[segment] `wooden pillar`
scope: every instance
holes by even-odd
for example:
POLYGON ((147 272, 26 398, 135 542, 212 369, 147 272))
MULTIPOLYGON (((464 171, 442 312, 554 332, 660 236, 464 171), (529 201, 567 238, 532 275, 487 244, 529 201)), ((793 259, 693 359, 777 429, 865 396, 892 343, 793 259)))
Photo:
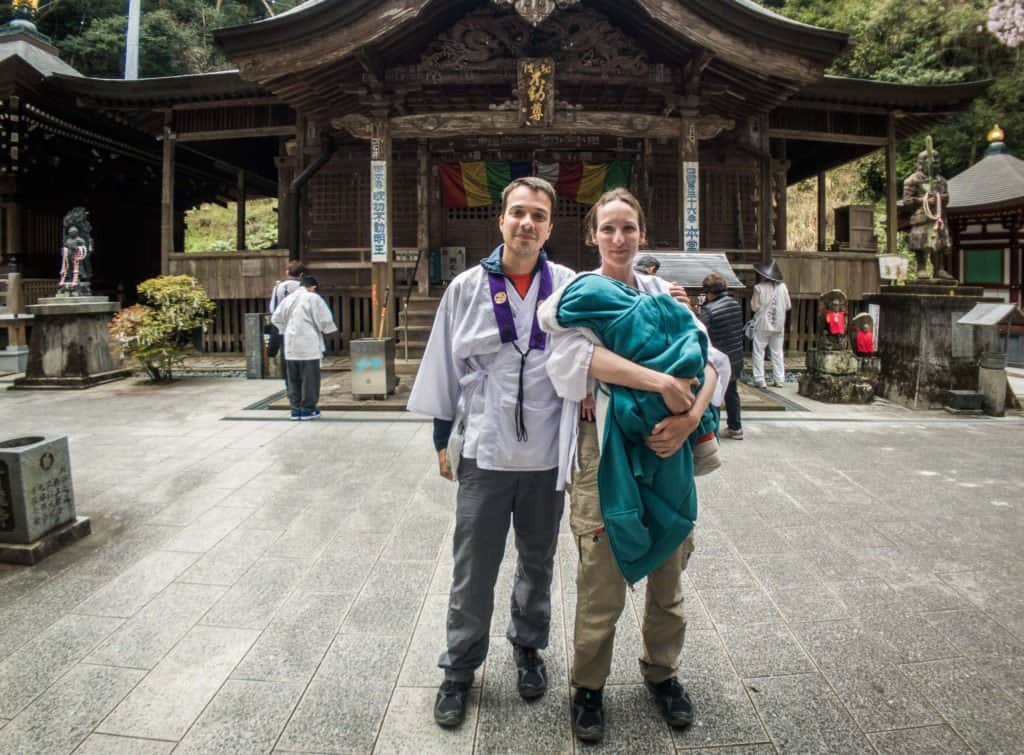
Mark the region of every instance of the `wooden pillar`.
POLYGON ((890 112, 887 116, 886 171, 887 190, 886 195, 886 254, 895 254, 897 247, 898 220, 897 215, 897 199, 898 185, 896 173, 896 113, 890 112))
POLYGON ((237 201, 236 224, 236 250, 246 250, 246 177, 244 169, 239 169, 237 176, 237 201))
POLYGON ((175 182, 175 135, 172 129, 173 125, 173 114, 169 112, 165 116, 165 124, 163 130, 162 194, 161 205, 161 257, 160 272, 165 275, 169 273, 169 256, 174 251, 175 211, 174 204, 175 182))
POLYGON ((370 157, 371 227, 370 231, 371 247, 373 305, 373 334, 383 333, 384 338, 394 336, 393 317, 395 292, 391 290, 387 317, 381 329, 381 311, 386 294, 393 286, 393 235, 392 212, 393 157, 390 124, 386 111, 374 113, 372 124, 370 157))
MULTIPOLYGON (((786 251, 788 246, 787 187, 788 170, 790 165, 789 160, 781 159, 774 161, 773 167, 774 195, 777 201, 775 209, 776 214, 775 231, 775 248, 781 251, 786 251)), ((785 143, 782 139, 782 154, 785 158, 785 143)))
POLYGON ((770 152, 770 138, 768 134, 768 115, 759 116, 760 123, 760 144, 762 155, 760 160, 759 183, 759 191, 760 203, 758 219, 758 244, 762 261, 768 261, 772 255, 772 164, 770 152))
POLYGON ((425 295, 429 292, 430 249, 430 157, 429 146, 425 139, 418 142, 417 199, 417 246, 419 263, 415 272, 418 293, 425 295))
POLYGON ((827 197, 826 172, 819 172, 817 175, 817 250, 823 253, 826 249, 827 217, 827 197))
POLYGON ((678 232, 679 248, 686 251, 698 251, 701 245, 700 230, 700 199, 699 148, 696 119, 698 114, 695 108, 686 107, 681 109, 681 117, 678 156, 678 232))
POLYGON ((638 196, 646 214, 646 233, 649 243, 655 238, 655 233, 652 223, 653 213, 653 193, 654 173, 653 140, 645 138, 642 142, 642 149, 639 175, 637 180, 638 196))

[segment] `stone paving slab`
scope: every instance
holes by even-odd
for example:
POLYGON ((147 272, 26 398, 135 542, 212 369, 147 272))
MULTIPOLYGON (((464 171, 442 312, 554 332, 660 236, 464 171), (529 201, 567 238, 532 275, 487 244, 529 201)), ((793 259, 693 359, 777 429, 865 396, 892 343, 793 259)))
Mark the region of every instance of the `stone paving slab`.
POLYGON ((620 622, 607 695, 609 734, 601 747, 581 747, 571 736, 569 707, 576 554, 574 539, 563 522, 556 565, 549 665, 551 688, 543 700, 528 705, 516 695, 511 653, 504 637, 515 556, 510 542, 499 574, 489 659, 477 674, 466 723, 444 732, 431 721, 450 581, 455 486, 437 476, 428 423, 401 412, 330 412, 318 423, 291 423, 278 412, 243 410, 267 395, 268 381, 188 377, 167 387, 126 380, 75 394, 0 393, 0 422, 6 432, 69 435, 80 514, 94 518, 93 535, 33 567, 0 567, 0 752, 88 753, 247 752, 696 752, 755 755, 782 752, 1016 752, 1024 738, 1024 581, 1023 421, 963 420, 883 406, 745 413, 745 441, 722 441, 723 470, 698 481, 701 509, 695 554, 683 582, 689 621, 680 674, 697 706, 697 721, 687 732, 671 732, 661 721, 638 673, 644 586, 631 591, 620 622))

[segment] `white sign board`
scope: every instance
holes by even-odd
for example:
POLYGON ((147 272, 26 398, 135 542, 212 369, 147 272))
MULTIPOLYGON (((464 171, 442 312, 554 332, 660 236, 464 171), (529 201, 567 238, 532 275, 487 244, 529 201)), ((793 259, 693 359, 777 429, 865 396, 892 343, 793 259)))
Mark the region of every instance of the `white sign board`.
POLYGON ((387 220, 387 162, 383 160, 371 160, 371 261, 375 263, 388 261, 389 247, 387 220))
POLYGON ((880 255, 878 258, 880 278, 884 280, 897 281, 905 281, 907 277, 908 266, 908 262, 907 258, 897 255, 880 255))
POLYGON ((699 250, 700 242, 699 210, 699 165, 697 161, 683 163, 684 169, 684 230, 683 247, 685 251, 695 252, 699 250))

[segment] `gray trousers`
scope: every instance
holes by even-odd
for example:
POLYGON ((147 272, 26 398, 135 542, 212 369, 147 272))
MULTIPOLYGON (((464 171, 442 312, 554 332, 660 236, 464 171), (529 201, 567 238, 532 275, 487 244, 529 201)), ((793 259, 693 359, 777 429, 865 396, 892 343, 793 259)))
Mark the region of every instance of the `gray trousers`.
POLYGON ((551 613, 551 584, 558 531, 564 504, 564 493, 555 491, 558 469, 537 472, 481 471, 473 459, 463 458, 460 463, 454 541, 454 567, 447 621, 447 650, 439 658, 439 667, 445 670, 445 679, 468 682, 487 655, 496 579, 503 558, 510 521, 513 525, 518 556, 511 599, 511 616, 506 635, 510 642, 532 648, 545 648, 548 644, 551 613))
POLYGON ((287 392, 291 411, 310 412, 315 409, 319 399, 321 378, 320 359, 311 360, 286 360, 287 392))

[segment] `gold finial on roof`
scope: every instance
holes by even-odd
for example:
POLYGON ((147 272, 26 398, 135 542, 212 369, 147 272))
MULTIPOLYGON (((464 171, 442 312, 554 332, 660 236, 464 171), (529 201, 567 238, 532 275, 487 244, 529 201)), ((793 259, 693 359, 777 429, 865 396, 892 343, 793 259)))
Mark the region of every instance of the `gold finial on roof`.
POLYGON ((987 141, 991 143, 1004 141, 1005 134, 998 124, 995 124, 993 128, 987 135, 987 141))

